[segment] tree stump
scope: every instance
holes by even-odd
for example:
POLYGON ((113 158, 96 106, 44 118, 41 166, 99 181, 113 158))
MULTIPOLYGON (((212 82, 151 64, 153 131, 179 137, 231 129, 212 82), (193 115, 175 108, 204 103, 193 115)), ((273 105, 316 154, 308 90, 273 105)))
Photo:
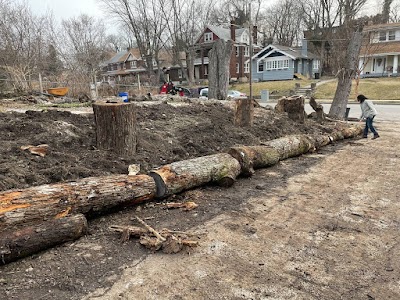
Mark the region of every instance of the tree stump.
POLYGON ((313 108, 316 113, 317 117, 317 122, 322 123, 325 119, 325 115, 323 110, 323 106, 321 104, 317 103, 314 97, 311 97, 309 103, 312 108, 313 108))
POLYGON ((252 126, 254 118, 254 108, 253 101, 250 99, 237 99, 235 104, 236 108, 234 124, 237 126, 243 127, 247 127, 252 126))
POLYGON ((93 104, 94 115, 96 127, 96 141, 98 149, 109 150, 119 155, 126 156, 131 156, 135 154, 137 145, 136 122, 136 112, 135 105, 130 103, 105 103, 97 102, 93 104))
POLYGON ((305 119, 304 102, 304 97, 300 96, 293 96, 288 98, 284 97, 283 96, 280 100, 279 98, 277 105, 275 107, 275 112, 282 113, 286 112, 288 115, 288 117, 294 121, 301 123, 304 123, 305 119))

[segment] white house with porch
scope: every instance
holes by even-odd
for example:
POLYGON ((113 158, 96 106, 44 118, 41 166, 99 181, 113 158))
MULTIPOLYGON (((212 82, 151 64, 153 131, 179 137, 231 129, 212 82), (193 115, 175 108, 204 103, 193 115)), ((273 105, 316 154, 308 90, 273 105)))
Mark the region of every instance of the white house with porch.
POLYGON ((389 23, 387 24, 379 24, 366 26, 363 30, 364 40, 365 41, 361 49, 359 59, 359 68, 361 77, 372 77, 395 76, 399 76, 400 72, 399 64, 400 48, 400 23, 389 23))

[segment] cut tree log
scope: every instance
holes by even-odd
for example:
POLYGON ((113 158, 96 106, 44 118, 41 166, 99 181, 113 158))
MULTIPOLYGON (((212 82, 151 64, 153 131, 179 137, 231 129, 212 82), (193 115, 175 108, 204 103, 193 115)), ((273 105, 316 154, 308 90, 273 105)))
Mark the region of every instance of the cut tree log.
POLYGON ((144 175, 128 176, 130 175, 111 175, 113 176, 95 177, 86 178, 73 182, 62 183, 38 186, 20 190, 11 190, 0 193, 0 229, 3 230, 18 226, 31 225, 37 222, 45 221, 64 217, 71 214, 82 213, 87 215, 105 213, 108 209, 124 205, 132 205, 153 199, 156 194, 156 186, 154 180, 150 176, 144 175))
POLYGON ((271 147, 276 150, 279 154, 279 159, 282 160, 292 157, 298 156, 302 154, 306 153, 315 148, 315 141, 307 136, 305 135, 294 135, 290 136, 287 136, 269 141, 264 143, 264 145, 271 147))
POLYGON ((304 105, 305 101, 303 96, 294 96, 290 97, 283 97, 279 99, 275 107, 275 112, 282 113, 287 113, 289 118, 295 121, 300 123, 304 123, 305 119, 305 115, 304 105))
POLYGON ((149 175, 153 177, 157 186, 157 197, 162 198, 211 182, 215 182, 222 186, 228 187, 232 185, 242 170, 238 161, 230 155, 226 153, 222 153, 172 163, 155 170, 151 171, 149 175))
POLYGON ((275 148, 267 146, 238 146, 236 147, 231 147, 228 151, 229 154, 239 161, 241 168, 241 174, 245 176, 252 176, 254 172, 254 169, 262 168, 266 167, 271 166, 279 162, 280 156, 279 152, 275 148))
POLYGON ((119 155, 126 156, 131 156, 135 154, 137 145, 136 122, 136 108, 134 104, 130 103, 113 103, 95 102, 93 106, 94 115, 96 127, 96 136, 97 148, 105 150, 109 150, 119 155))
POLYGON ((0 264, 5 264, 49 248, 62 243, 75 240, 84 235, 87 231, 87 222, 85 217, 81 214, 45 222, 32 226, 27 226, 18 230, 14 230, 4 231, 0 233, 0 264))

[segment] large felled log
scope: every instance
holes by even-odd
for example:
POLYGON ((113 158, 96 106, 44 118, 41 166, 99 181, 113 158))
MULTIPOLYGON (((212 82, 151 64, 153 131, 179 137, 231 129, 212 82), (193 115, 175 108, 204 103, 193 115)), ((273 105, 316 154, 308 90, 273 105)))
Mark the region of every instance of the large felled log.
POLYGON ((8 231, 4 231, 0 233, 0 264, 5 264, 38 252, 49 248, 59 244, 77 239, 86 233, 87 229, 87 223, 86 218, 81 214, 63 218, 40 223, 40 224, 32 226, 28 226, 18 230, 8 231))
POLYGON ((300 123, 304 123, 305 119, 304 102, 304 97, 302 96, 293 96, 288 98, 284 97, 280 99, 279 99, 275 107, 275 112, 281 113, 285 112, 287 113, 289 118, 295 121, 300 123))
POLYGON ((173 163, 162 167, 156 170, 151 171, 149 175, 153 177, 157 186, 157 197, 165 197, 198 186, 211 182, 216 182, 223 186, 231 186, 234 182, 236 178, 240 173, 241 169, 238 161, 230 155, 226 153, 221 153, 173 163))
POLYGON ((124 175, 112 175, 114 176, 94 177, 86 178, 73 182, 44 185, 33 187, 27 189, 6 191, 0 193, 0 230, 22 225, 30 225, 37 222, 60 218, 72 214, 81 213, 85 214, 106 212, 108 209, 122 205, 127 205, 140 203, 154 198, 156 193, 156 188, 154 180, 150 176, 144 175, 138 175, 134 176, 124 175))
POLYGON ((275 149, 279 154, 280 161, 287 158, 298 156, 302 154, 306 153, 315 148, 315 144, 314 140, 304 135, 294 135, 292 136, 288 136, 272 140, 265 143, 264 144, 275 149))
POLYGON ((267 146, 240 146, 236 147, 233 147, 228 150, 228 153, 238 160, 241 166, 241 174, 246 176, 250 176, 254 173, 254 169, 262 168, 274 165, 278 162, 280 158, 280 154, 275 148, 267 146))
POLYGON ((97 147, 100 149, 109 150, 119 155, 128 156, 134 155, 136 152, 137 141, 136 126, 136 112, 135 105, 131 103, 106 103, 98 102, 93 104, 93 108, 96 127, 96 137, 97 147))

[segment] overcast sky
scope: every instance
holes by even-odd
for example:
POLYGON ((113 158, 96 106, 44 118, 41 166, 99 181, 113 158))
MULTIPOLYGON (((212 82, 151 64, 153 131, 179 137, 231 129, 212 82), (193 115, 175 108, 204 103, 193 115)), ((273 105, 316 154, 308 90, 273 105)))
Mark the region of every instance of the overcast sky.
POLYGON ((99 7, 97 0, 29 0, 27 1, 35 14, 45 14, 48 10, 52 11, 56 19, 67 18, 77 16, 83 13, 93 16, 102 16, 102 13, 99 7))

